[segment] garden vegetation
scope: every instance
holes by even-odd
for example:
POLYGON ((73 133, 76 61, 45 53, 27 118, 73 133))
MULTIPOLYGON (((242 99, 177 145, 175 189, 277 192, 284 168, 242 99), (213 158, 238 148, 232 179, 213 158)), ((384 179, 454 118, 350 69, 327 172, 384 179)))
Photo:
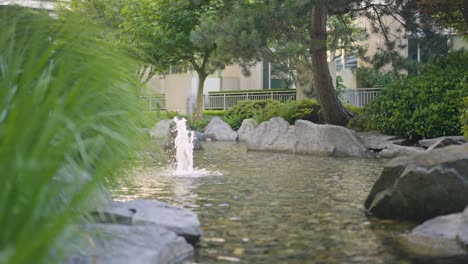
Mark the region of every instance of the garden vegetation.
POLYGON ((0 263, 24 264, 37 263, 62 263, 80 237, 86 242, 86 235, 73 224, 85 221, 87 212, 97 205, 93 197, 101 183, 116 186, 122 181, 115 174, 134 153, 140 142, 138 127, 141 110, 138 94, 139 85, 135 78, 133 63, 99 37, 99 33, 81 20, 71 18, 53 18, 46 14, 17 7, 0 7, 0 211, 0 263))

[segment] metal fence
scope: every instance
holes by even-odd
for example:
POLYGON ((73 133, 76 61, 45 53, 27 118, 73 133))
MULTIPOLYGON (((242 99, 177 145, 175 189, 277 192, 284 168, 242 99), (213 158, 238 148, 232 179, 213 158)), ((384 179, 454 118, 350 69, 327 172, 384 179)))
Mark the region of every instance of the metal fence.
POLYGON ((163 95, 144 95, 140 96, 140 98, 144 103, 145 105, 145 109, 148 111, 153 111, 166 110, 166 105, 165 96, 163 95))
MULTIPOLYGON (((204 108, 207 110, 224 110, 235 105, 240 101, 245 100, 263 100, 270 99, 279 101, 284 103, 285 101, 296 100, 296 93, 295 89, 290 91, 274 91, 244 92, 234 93, 230 92, 226 93, 218 93, 206 95, 204 98, 204 108)), ((381 88, 360 88, 358 89, 347 89, 339 91, 339 98, 343 103, 361 107, 366 105, 380 93, 381 88)))
POLYGON ((207 110, 224 110, 231 107, 235 105, 240 101, 249 100, 267 100, 269 99, 279 101, 284 103, 285 102, 293 100, 296 100, 296 90, 286 91, 265 91, 246 92, 232 93, 233 92, 225 93, 217 93, 213 94, 205 95, 204 100, 204 108, 207 110))
POLYGON ((339 97, 342 102, 342 103, 349 104, 356 106, 361 107, 366 105, 371 101, 381 92, 381 88, 362 88, 358 89, 347 89, 340 91, 339 96, 339 97))
MULTIPOLYGON (((209 110, 224 110, 235 105, 240 101, 247 100, 265 100, 270 99, 279 101, 283 103, 292 100, 296 100, 296 90, 284 91, 270 91, 267 90, 263 91, 254 91, 256 92, 248 91, 244 92, 240 91, 238 92, 214 93, 204 96, 204 109, 209 110)), ((339 91, 339 98, 343 103, 361 107, 366 105, 380 93, 381 88, 361 88, 359 89, 347 89, 339 91)), ((166 110, 165 95, 144 95, 139 97, 145 102, 147 112, 148 111, 166 110)), ((189 110, 193 108, 195 104, 195 98, 191 96, 188 100, 189 110)))

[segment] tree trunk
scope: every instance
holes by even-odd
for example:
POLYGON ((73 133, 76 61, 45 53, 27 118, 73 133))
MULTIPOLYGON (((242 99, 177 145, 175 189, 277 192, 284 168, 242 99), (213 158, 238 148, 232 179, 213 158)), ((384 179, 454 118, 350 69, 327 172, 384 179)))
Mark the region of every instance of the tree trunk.
POLYGON ((310 51, 312 62, 312 71, 317 98, 321 106, 321 112, 325 122, 334 125, 346 126, 350 119, 353 115, 347 110, 343 106, 337 96, 334 87, 328 66, 327 59, 327 48, 326 44, 327 36, 326 22, 328 17, 327 0, 317 0, 311 10, 308 28, 311 40, 310 51))
POLYGON ((204 83, 208 75, 204 72, 197 72, 198 74, 198 85, 197 89, 196 106, 194 114, 194 118, 196 119, 200 119, 202 117, 204 108, 203 101, 203 95, 204 83))

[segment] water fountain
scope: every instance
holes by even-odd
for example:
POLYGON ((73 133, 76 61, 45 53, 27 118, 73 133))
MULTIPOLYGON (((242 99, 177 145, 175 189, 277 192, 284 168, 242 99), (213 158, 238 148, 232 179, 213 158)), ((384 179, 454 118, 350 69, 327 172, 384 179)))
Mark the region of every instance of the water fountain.
POLYGON ((184 118, 179 119, 175 116, 174 121, 176 125, 175 130, 177 132, 176 136, 174 140, 174 145, 176 152, 175 156, 176 160, 176 169, 175 174, 179 175, 184 174, 188 174, 194 172, 193 163, 193 145, 195 137, 193 132, 187 129, 187 120, 184 118))

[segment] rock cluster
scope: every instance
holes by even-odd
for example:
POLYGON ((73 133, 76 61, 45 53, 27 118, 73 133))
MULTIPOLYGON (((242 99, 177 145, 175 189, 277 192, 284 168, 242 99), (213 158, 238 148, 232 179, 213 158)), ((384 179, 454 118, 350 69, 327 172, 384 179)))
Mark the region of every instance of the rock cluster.
POLYGON ((193 212, 157 201, 140 199, 126 202, 114 202, 106 208, 97 210, 92 214, 98 224, 84 226, 85 231, 93 236, 89 245, 84 250, 73 256, 65 263, 70 264, 86 264, 99 263, 103 264, 128 263, 136 264, 157 263, 168 263, 172 264, 183 263, 193 257, 194 251, 193 246, 199 241, 201 234, 200 224, 197 215, 193 212))
POLYGON ((249 150, 273 151, 282 151, 305 154, 312 154, 339 157, 369 157, 370 155, 362 143, 353 131, 343 127, 330 125, 321 125, 313 123, 309 121, 300 120, 296 121, 295 125, 291 125, 283 119, 279 117, 274 117, 268 121, 260 124, 250 133, 246 143, 249 150))

